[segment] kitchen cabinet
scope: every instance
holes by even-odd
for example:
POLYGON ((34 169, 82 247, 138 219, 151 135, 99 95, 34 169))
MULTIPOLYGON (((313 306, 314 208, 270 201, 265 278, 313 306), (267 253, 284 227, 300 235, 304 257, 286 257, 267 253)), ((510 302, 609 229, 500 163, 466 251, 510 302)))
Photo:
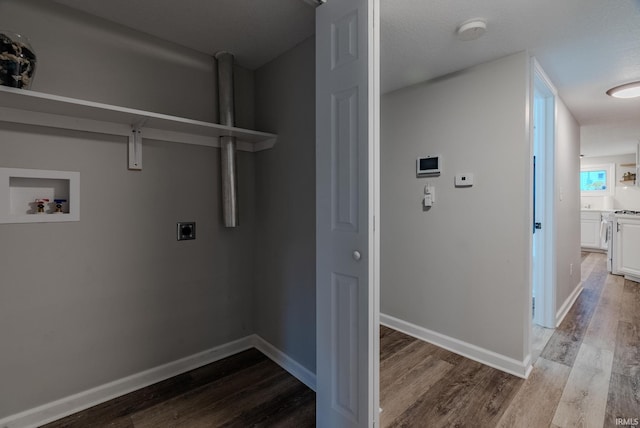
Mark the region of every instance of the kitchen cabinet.
POLYGON ((581 211, 581 247, 591 249, 603 249, 601 239, 601 211, 581 211))
POLYGON ((637 163, 623 163, 619 165, 619 170, 618 174, 620 178, 620 183, 624 186, 632 186, 637 185, 637 163))
POLYGON ((623 163, 619 164, 619 169, 618 173, 620 185, 625 186, 636 186, 640 187, 640 143, 637 143, 636 147, 635 158, 635 163, 623 163))
POLYGON ((620 216, 616 216, 617 226, 616 241, 615 239, 616 251, 615 256, 618 273, 633 277, 635 279, 640 279, 640 216, 620 216))

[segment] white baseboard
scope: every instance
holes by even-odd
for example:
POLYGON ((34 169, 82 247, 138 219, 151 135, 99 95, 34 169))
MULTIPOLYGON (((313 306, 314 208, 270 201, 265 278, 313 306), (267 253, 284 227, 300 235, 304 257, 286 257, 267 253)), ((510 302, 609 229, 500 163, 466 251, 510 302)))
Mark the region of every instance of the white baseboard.
POLYGON ((23 412, 0 419, 0 428, 26 428, 37 427, 153 384, 214 362, 243 351, 255 347, 310 388, 315 391, 316 378, 314 374, 257 335, 252 335, 210 349, 109 383, 23 412))
POLYGON ((530 356, 521 361, 511 358, 477 346, 410 323, 384 314, 380 314, 380 322, 384 325, 402 332, 418 339, 428 342, 445 349, 486 365, 522 378, 527 378, 531 370, 530 356))
POLYGON ((580 282, 568 297, 563 304, 556 314, 556 322, 555 326, 558 327, 564 319, 567 314, 579 296, 583 289, 582 282, 580 282))
POLYGON ((258 335, 253 335, 253 343, 256 348, 304 384, 315 392, 316 390, 316 375, 293 359, 275 347, 258 335))
POLYGON ((581 247, 581 251, 588 252, 598 253, 602 253, 606 254, 607 253, 607 249, 596 248, 586 247, 581 247))
POLYGON ((626 274, 625 273, 624 278, 635 282, 640 282, 640 277, 632 275, 626 274))

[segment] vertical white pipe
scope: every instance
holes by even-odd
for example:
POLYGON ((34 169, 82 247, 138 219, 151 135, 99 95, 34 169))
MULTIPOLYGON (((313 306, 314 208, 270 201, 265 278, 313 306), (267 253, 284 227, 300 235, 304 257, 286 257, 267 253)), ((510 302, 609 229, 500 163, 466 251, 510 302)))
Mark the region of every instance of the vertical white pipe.
MULTIPOLYGON (((236 227, 239 223, 239 218, 237 198, 237 170, 236 147, 235 137, 226 137, 220 137, 221 151, 221 170, 223 219, 225 227, 236 227)), ((223 125, 234 126, 233 62, 234 58, 230 53, 224 52, 220 52, 215 55, 218 62, 218 90, 220 123, 223 125)))
POLYGON ((230 126, 235 126, 234 109, 234 98, 233 87, 234 83, 233 68, 234 59, 233 55, 227 52, 219 52, 215 55, 218 62, 218 87, 219 109, 219 114, 220 124, 230 126))

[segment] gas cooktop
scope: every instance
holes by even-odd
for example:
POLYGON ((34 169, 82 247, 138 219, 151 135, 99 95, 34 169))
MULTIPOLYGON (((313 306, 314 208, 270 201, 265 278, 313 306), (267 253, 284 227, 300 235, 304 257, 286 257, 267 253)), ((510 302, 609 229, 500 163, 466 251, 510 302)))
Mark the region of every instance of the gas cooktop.
POLYGON ((624 210, 619 210, 615 211, 615 214, 634 215, 640 215, 640 211, 624 210))

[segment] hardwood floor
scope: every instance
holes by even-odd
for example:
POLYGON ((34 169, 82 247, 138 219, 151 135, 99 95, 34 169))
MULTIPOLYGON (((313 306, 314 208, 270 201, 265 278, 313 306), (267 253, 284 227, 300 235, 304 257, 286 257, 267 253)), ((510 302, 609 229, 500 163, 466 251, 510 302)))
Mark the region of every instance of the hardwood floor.
POLYGON ((583 255, 582 274, 584 289, 562 323, 555 331, 539 328, 534 331, 534 368, 529 378, 524 380, 447 352, 388 328, 381 326, 381 426, 386 427, 502 427, 506 428, 591 427, 616 427, 616 418, 640 418, 640 284, 607 274, 605 254, 587 253, 583 255))
MULTIPOLYGON (((506 428, 617 427, 616 418, 640 418, 640 284, 607 274, 605 255, 594 253, 583 254, 582 273, 584 289, 560 327, 554 331, 540 328, 534 331, 534 368, 529 378, 524 380, 470 360, 381 325, 380 344, 381 427, 502 427, 506 428)), ((105 403, 50 424, 45 428, 80 427, 254 427, 312 427, 315 423, 315 394, 258 351, 253 349, 105 403)))
POLYGON ((315 423, 315 393, 254 348, 233 356, 107 402, 46 425, 45 428, 67 428, 108 427, 127 428, 150 427, 158 428, 163 427, 313 427, 315 423))

